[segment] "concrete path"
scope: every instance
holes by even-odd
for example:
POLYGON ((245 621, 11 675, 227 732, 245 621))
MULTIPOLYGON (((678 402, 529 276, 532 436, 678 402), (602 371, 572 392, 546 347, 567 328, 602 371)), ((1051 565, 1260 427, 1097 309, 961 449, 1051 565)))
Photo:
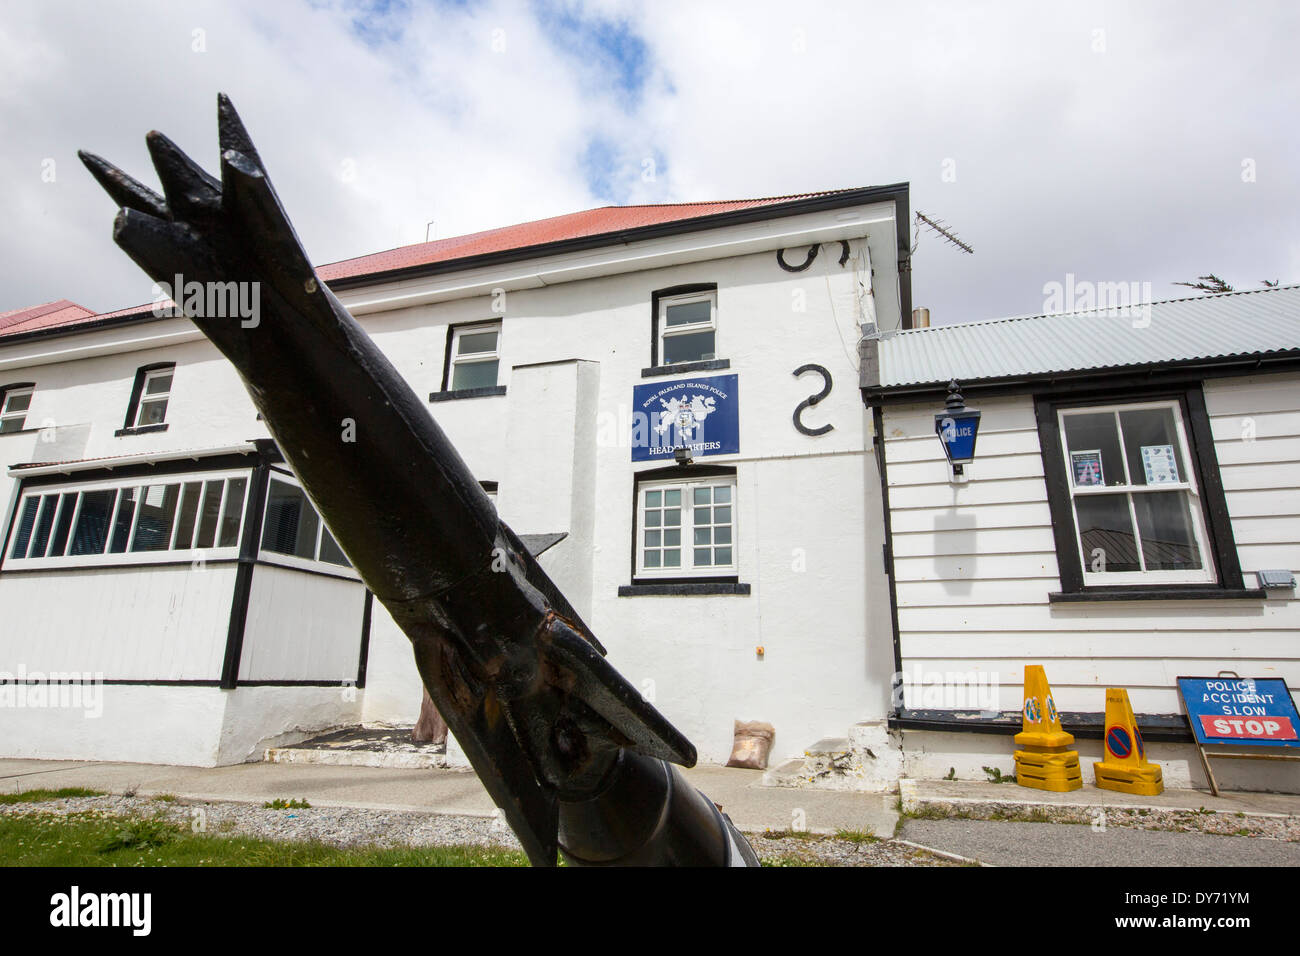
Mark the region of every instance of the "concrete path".
MULTIPOLYGON (((483 816, 490 816, 495 805, 473 773, 432 769, 396 769, 308 764, 254 763, 214 768, 203 768, 126 763, 0 759, 0 792, 78 786, 115 793, 133 790, 143 796, 167 793, 190 799, 261 803, 278 797, 304 799, 319 807, 345 806, 483 816)), ((760 785, 762 772, 703 765, 685 772, 690 781, 720 805, 743 831, 784 830, 799 826, 818 833, 845 829, 892 836, 898 816, 895 795, 765 788, 760 785)))
POLYGON ((1066 807, 1139 808, 1169 810, 1209 810, 1218 812, 1294 816, 1300 816, 1300 795, 1267 793, 1225 792, 1216 797, 1207 791, 1184 789, 1168 789, 1158 796, 1136 796, 1098 788, 1089 783, 1078 790, 1062 793, 1031 789, 1012 783, 993 784, 989 782, 902 780, 900 790, 904 810, 911 811, 927 806, 942 806, 954 809, 998 803, 1028 808, 1041 807, 1066 807))
POLYGON ((997 866, 1045 866, 1086 867, 1109 866, 1170 867, 1228 866, 1233 867, 1300 867, 1300 844, 1267 839, 1180 832, 1155 831, 1115 827, 1098 830, 1086 825, 965 820, 909 819, 905 823, 899 836, 932 848, 997 866))

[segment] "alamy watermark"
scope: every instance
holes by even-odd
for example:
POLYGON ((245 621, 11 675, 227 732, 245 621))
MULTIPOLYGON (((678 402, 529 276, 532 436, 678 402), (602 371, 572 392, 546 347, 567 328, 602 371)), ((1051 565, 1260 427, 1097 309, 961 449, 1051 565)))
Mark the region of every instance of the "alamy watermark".
POLYGON ((28 671, 21 663, 16 672, 0 671, 0 709, 82 709, 85 717, 94 719, 103 716, 103 672, 50 672, 28 671))
POLYGON ((260 282, 201 282, 194 280, 187 281, 178 272, 171 283, 163 282, 154 283, 152 311, 155 318, 174 317, 180 314, 197 318, 239 318, 243 328, 256 328, 260 323, 260 282))
POLYGON ((897 672, 893 675, 893 693, 895 707, 903 706, 906 693, 906 706, 911 709, 973 711, 991 715, 1000 712, 1000 678, 998 673, 985 671, 928 671, 917 665, 907 671, 897 672))
POLYGON ((1133 328, 1147 328, 1151 322, 1151 306, 1152 290, 1150 282, 1095 282, 1087 280, 1077 280, 1073 273, 1067 273, 1064 284, 1054 280, 1044 284, 1042 291, 1044 297, 1043 310, 1045 314, 1100 311, 1109 316, 1133 318, 1133 328))

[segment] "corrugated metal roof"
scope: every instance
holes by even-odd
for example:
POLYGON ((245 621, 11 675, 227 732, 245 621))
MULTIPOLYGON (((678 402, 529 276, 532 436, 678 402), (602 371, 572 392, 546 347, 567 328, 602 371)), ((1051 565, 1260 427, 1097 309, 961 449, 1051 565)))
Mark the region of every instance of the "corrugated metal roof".
POLYGON ((880 389, 947 383, 952 378, 963 384, 989 379, 1189 362, 1300 350, 1300 284, 1285 287, 1209 295, 1137 305, 1131 308, 1009 318, 882 333, 879 343, 880 389))

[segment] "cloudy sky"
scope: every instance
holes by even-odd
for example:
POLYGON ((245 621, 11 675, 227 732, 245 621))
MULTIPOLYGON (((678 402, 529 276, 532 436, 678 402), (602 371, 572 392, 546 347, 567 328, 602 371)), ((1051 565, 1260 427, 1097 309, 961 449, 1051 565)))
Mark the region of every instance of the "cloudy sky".
POLYGON ((1300 5, 1256 2, 1082 3, 672 2, 427 2, 395 0, 255 0, 213 3, 172 0, 7 0, 0 15, 0 179, 0 311, 65 297, 100 311, 148 302, 151 283, 109 240, 114 207, 75 159, 78 146, 98 153, 153 183, 143 133, 157 127, 211 170, 216 170, 215 94, 226 90, 238 106, 314 261, 322 263, 423 240, 429 220, 435 239, 605 204, 724 199, 910 181, 913 207, 945 221, 976 251, 972 257, 922 231, 914 262, 914 302, 931 308, 937 323, 1043 311, 1045 283, 1066 281, 1149 283, 1154 299, 1190 293, 1171 284, 1212 270, 1242 289, 1265 280, 1300 281, 1300 123, 1300 72, 1294 60, 1300 5))

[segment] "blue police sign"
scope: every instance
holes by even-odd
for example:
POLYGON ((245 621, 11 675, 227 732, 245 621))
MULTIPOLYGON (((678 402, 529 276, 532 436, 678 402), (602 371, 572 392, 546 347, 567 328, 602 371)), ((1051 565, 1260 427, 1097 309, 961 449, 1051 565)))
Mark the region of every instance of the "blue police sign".
POLYGON ((671 463, 675 448, 688 447, 693 458, 739 452, 737 376, 733 374, 646 384, 634 387, 632 417, 632 461, 661 460, 671 463))
POLYGON ((952 466, 955 474, 961 474, 963 465, 974 461, 975 447, 981 413, 965 406, 956 381, 951 381, 945 411, 935 415, 935 429, 940 438, 946 456, 952 466))
POLYGON ((1200 745, 1258 745, 1276 747, 1300 747, 1300 717, 1285 681, 1279 678, 1178 677, 1178 684, 1193 731, 1200 745))

